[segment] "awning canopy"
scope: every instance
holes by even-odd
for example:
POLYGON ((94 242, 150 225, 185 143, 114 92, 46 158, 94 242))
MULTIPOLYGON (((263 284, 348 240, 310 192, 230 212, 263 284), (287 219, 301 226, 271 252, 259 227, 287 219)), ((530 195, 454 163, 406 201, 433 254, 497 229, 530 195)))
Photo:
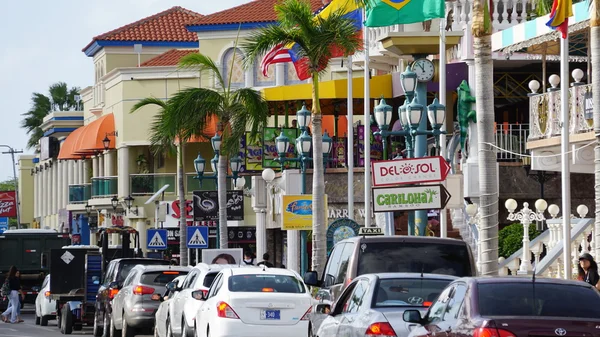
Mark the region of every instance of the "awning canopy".
POLYGON ((68 160, 79 159, 93 155, 97 152, 105 150, 103 141, 107 136, 110 141, 109 149, 114 149, 116 141, 115 138, 116 134, 114 124, 114 116, 112 113, 103 116, 92 122, 75 130, 63 141, 59 154, 58 159, 63 160, 68 160))
POLYGON ((76 160, 80 159, 86 155, 77 154, 77 144, 80 137, 85 130, 85 126, 82 126, 70 133, 62 143, 59 153, 58 158, 60 160, 76 160))
MULTIPOLYGON (((202 136, 193 136, 186 142, 191 143, 198 143, 209 142, 212 137, 216 134, 218 128, 218 122, 219 122, 217 117, 213 115, 207 122, 205 127, 202 132, 202 136)), ((176 136, 175 142, 173 143, 178 144, 179 140, 176 136)))
MULTIPOLYGON (((312 83, 301 84, 268 88, 262 89, 263 97, 268 101, 287 101, 312 100, 312 83)), ((319 83, 319 99, 338 99, 347 98, 347 79, 341 79, 337 80, 325 81, 319 83)), ((388 73, 387 75, 375 76, 370 79, 370 99, 377 99, 382 97, 387 98, 392 98, 392 76, 388 73)), ((353 78, 353 90, 352 94, 354 99, 360 99, 364 98, 364 77, 353 78)))
POLYGON ((334 137, 334 136, 341 137, 346 137, 347 133, 348 121, 346 116, 339 116, 337 124, 337 134, 334 134, 335 130, 335 116, 331 115, 322 115, 322 128, 323 134, 326 130, 328 132, 329 136, 334 137))

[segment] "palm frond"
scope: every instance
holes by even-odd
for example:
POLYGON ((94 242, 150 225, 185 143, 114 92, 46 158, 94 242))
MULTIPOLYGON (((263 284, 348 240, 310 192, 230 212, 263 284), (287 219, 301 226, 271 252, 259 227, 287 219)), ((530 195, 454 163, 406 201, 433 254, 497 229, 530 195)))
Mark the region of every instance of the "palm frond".
POLYGON ((163 109, 167 109, 167 102, 161 99, 153 97, 149 97, 143 99, 138 102, 131 108, 130 113, 133 113, 142 108, 149 105, 155 105, 163 109))
POLYGON ((240 143, 240 139, 243 138, 247 130, 251 132, 251 137, 255 137, 267 124, 267 121, 269 108, 267 103, 262 96, 260 92, 250 88, 241 88, 232 93, 232 103, 228 108, 228 112, 229 118, 228 122, 229 128, 227 129, 228 137, 223 137, 223 149, 226 154, 233 155, 237 153, 240 143))
POLYGON ((220 69, 214 62, 211 58, 203 54, 199 53, 194 53, 184 56, 179 62, 179 66, 182 68, 191 68, 199 70, 201 72, 209 72, 213 76, 214 76, 218 84, 221 88, 225 88, 225 82, 221 73, 220 69))
POLYGON ((293 35, 291 31, 284 29, 278 25, 271 25, 266 27, 265 27, 251 33, 248 39, 240 45, 244 53, 244 68, 250 69, 260 57, 262 57, 272 50, 276 45, 281 44, 286 45, 293 42, 298 39, 297 34, 293 35))
POLYGON ((50 99, 54 105, 53 109, 57 109, 60 111, 65 111, 67 106, 68 96, 68 88, 66 83, 62 82, 58 82, 50 85, 49 89, 50 99))
POLYGON ((179 92, 169 100, 169 107, 175 123, 179 124, 180 134, 186 142, 193 136, 204 136, 203 131, 213 116, 223 121, 222 111, 225 104, 224 97, 221 93, 207 88, 188 88, 179 92))

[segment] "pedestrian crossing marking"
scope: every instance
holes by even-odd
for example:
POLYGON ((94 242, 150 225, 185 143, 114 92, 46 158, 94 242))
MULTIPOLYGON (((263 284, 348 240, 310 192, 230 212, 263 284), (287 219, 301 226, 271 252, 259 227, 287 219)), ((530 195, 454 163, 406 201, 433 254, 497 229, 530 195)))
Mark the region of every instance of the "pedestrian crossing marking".
POLYGON ((188 243, 188 246, 204 246, 207 244, 199 229, 196 229, 196 230, 192 236, 188 243))
POLYGON ((155 232, 155 233, 151 240, 148 244, 148 247, 165 247, 166 245, 166 244, 163 240, 159 232, 155 232))

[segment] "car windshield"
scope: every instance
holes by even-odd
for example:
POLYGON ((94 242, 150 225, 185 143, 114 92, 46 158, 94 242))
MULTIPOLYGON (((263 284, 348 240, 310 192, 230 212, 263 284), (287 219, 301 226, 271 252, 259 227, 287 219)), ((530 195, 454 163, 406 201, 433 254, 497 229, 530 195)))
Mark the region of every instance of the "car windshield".
POLYGON ((450 282, 450 280, 445 280, 421 278, 417 279, 396 278, 392 279, 382 279, 379 281, 374 294, 373 307, 413 306, 430 306, 436 299, 443 290, 450 282))
POLYGON ((150 285, 163 286, 172 281, 176 278, 182 275, 186 275, 188 272, 180 271, 173 271, 170 270, 166 271, 156 271, 148 272, 144 273, 141 277, 140 283, 146 285, 150 285))
POLYGON ((378 242, 369 244, 367 243, 362 243, 359 251, 358 268, 358 275, 375 273, 396 272, 410 272, 440 274, 462 277, 467 276, 472 276, 470 257, 466 245, 413 242, 378 242))
POLYGON ((214 280, 218 274, 218 273, 214 272, 216 273, 208 273, 205 277, 203 281, 203 286, 209 288, 214 280))
POLYGON ((290 293, 305 293, 305 288, 301 282, 296 278, 292 276, 282 275, 266 275, 262 274, 260 275, 239 275, 230 277, 228 283, 229 290, 232 292, 267 292, 290 293))
POLYGON ((136 266, 141 264, 146 265, 164 265, 169 263, 168 261, 156 260, 140 260, 136 261, 134 260, 132 261, 124 261, 120 263, 121 266, 119 272, 117 276, 117 281, 120 282, 124 281, 132 269, 136 266))
POLYGON ((600 297, 594 289, 576 285, 521 282, 512 283, 484 283, 478 285, 478 299, 480 315, 484 317, 499 316, 532 316, 555 317, 596 318, 600 317, 600 297))

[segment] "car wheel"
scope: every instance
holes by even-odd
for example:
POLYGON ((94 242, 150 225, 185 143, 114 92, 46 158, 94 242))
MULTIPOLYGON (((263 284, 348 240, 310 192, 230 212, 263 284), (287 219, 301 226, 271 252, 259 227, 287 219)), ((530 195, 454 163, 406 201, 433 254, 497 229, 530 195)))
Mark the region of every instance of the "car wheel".
POLYGON ((43 326, 47 326, 48 324, 48 322, 50 318, 49 316, 42 316, 40 319, 40 325, 43 326))
POLYGON ((184 318, 183 316, 181 325, 182 329, 182 332, 181 337, 194 337, 190 334, 192 333, 188 330, 190 330, 186 323, 185 316, 184 318))
POLYGON ((107 312, 105 310, 104 314, 103 325, 103 330, 102 337, 110 337, 110 322, 109 317, 107 312))
POLYGON ((37 315, 37 311, 36 309, 35 320, 35 325, 40 325, 41 318, 39 318, 41 317, 37 315))
POLYGON ((110 319, 110 326, 109 330, 110 334, 110 337, 121 337, 121 331, 116 329, 114 322, 114 321, 111 316, 110 319))
POLYGON ((166 337, 173 337, 172 330, 170 322, 170 318, 168 317, 167 316, 166 325, 166 337))
POLYGON ((61 333, 66 334, 71 334, 73 330, 73 316, 69 304, 65 304, 62 309, 61 316, 61 333))
POLYGON ((125 337, 134 337, 135 335, 135 330, 131 327, 129 327, 126 320, 124 314, 123 317, 123 323, 122 336, 125 337))
POLYGON ((99 326, 97 317, 94 318, 93 327, 93 336, 96 337, 101 337, 103 334, 103 327, 101 327, 99 326))

